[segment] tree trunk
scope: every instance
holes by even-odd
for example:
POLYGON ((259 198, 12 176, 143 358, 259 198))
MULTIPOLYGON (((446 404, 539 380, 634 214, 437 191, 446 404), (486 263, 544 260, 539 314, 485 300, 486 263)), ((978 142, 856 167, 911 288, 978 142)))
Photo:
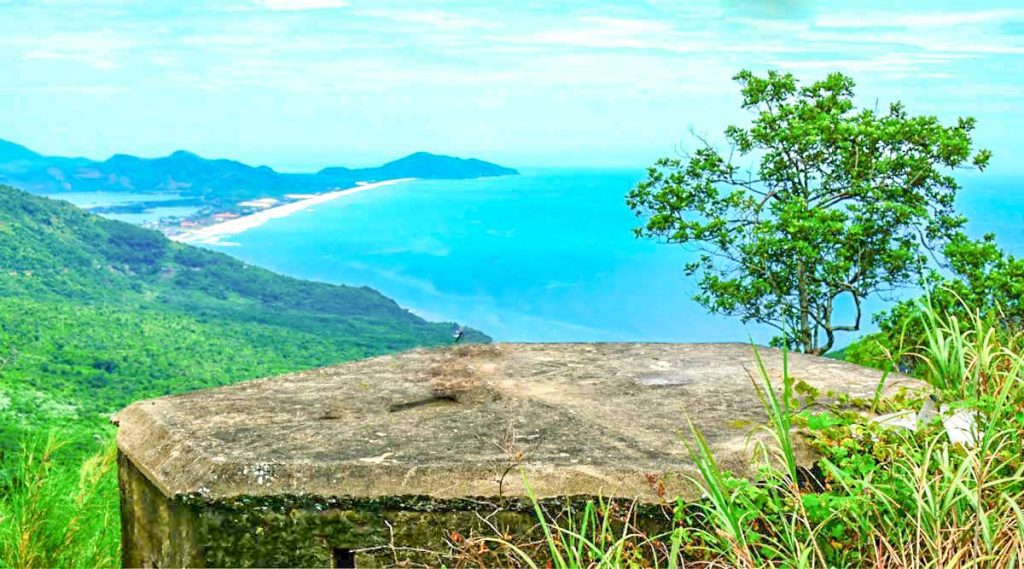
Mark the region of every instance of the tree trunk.
POLYGON ((802 351, 805 353, 813 353, 814 348, 811 333, 809 321, 810 310, 809 301, 807 290, 806 277, 803 261, 797 262, 800 314, 800 333, 799 340, 802 345, 802 351))

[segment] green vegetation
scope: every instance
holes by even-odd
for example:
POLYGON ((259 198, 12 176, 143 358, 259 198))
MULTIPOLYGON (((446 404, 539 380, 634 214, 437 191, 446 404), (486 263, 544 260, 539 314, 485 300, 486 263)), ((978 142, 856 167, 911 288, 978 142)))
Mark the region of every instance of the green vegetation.
MULTIPOLYGON (((930 338, 946 338, 923 346, 915 355, 925 364, 923 378, 933 386, 935 396, 951 413, 963 408, 975 413, 978 427, 967 444, 952 442, 939 417, 923 423, 915 432, 870 421, 870 407, 891 411, 907 409, 915 414, 922 401, 902 398, 871 402, 844 401, 846 408, 822 402, 786 372, 778 394, 762 367, 754 384, 762 392, 768 423, 754 457, 763 466, 753 482, 721 470, 699 431, 692 431, 690 450, 701 476, 693 482, 703 488, 706 499, 693 505, 674 507, 673 525, 656 532, 643 531, 624 507, 617 510, 606 503, 590 503, 572 519, 550 517, 538 508, 538 517, 545 529, 547 550, 529 549, 506 536, 480 538, 462 549, 515 560, 526 566, 576 567, 681 567, 685 564, 720 567, 892 567, 909 568, 976 567, 1011 568, 1024 564, 1024 334, 991 327, 976 315, 962 322, 921 305, 922 327, 930 338), (814 469, 797 466, 792 449, 795 436, 805 436, 823 455, 814 469), (804 392, 806 400, 797 402, 797 392, 804 392)), ((468 556, 466 565, 492 558, 468 556)))
POLYGON ((960 235, 944 248, 944 271, 932 270, 928 278, 930 292, 926 298, 901 302, 875 317, 880 331, 860 338, 845 349, 846 360, 874 367, 885 366, 890 359, 895 360, 905 369, 921 368, 923 362, 906 353, 914 346, 921 345, 936 340, 928 335, 921 308, 926 305, 938 312, 961 321, 979 316, 988 326, 1004 329, 1024 329, 1024 260, 1008 255, 997 246, 993 235, 989 234, 976 241, 960 235))
POLYGON ((684 562, 729 567, 1020 567, 1024 562, 1024 304, 1024 262, 1000 251, 990 234, 977 241, 963 235, 965 220, 953 207, 959 184, 946 172, 969 165, 984 169, 990 153, 971 150, 972 119, 945 128, 933 117, 910 117, 897 102, 885 114, 852 108, 853 81, 837 73, 803 88, 789 74, 738 74, 746 109, 756 111, 751 128, 730 127, 725 133, 735 152, 761 160, 755 172, 743 172, 707 142, 686 160, 662 159, 626 200, 645 221, 636 235, 698 245, 701 255, 686 270, 700 276, 698 301, 710 310, 776 326, 779 345, 821 355, 833 348, 836 332, 860 330, 863 297, 909 284, 931 291, 922 298, 903 301, 875 318, 882 330, 854 342, 839 356, 883 369, 876 397, 869 402, 819 394, 783 370, 782 386, 773 386, 763 365, 752 379, 768 417, 755 440, 759 474, 753 481, 721 470, 702 434, 692 426, 688 445, 705 499, 671 508, 672 525, 651 533, 608 503, 591 503, 574 519, 551 517, 538 507, 547 550, 531 549, 505 536, 477 540, 530 567, 682 566, 684 562), (934 391, 923 400, 905 395, 883 399, 884 379, 897 368, 925 380, 934 391), (813 469, 800 466, 793 447, 800 436, 821 453, 813 469), (902 413, 916 422, 916 428, 897 427, 875 419, 880 413, 902 413), (837 325, 832 319, 839 299, 847 299, 855 311, 851 322, 837 325), (959 432, 952 427, 952 416, 975 426, 959 432))
MULTIPOLYGON (((940 420, 925 421, 916 432, 881 425, 869 419, 873 412, 916 411, 923 401, 902 396, 875 401, 828 400, 785 372, 781 386, 773 385, 762 367, 755 372, 752 388, 761 392, 768 422, 752 457, 763 466, 753 482, 720 469, 698 430, 691 433, 688 442, 706 498, 699 503, 667 506, 669 524, 655 529, 637 519, 635 506, 611 501, 593 501, 555 518, 534 500, 542 542, 520 543, 514 535, 452 536, 454 558, 460 566, 593 567, 681 567, 698 562, 731 567, 1020 567, 1024 551, 1024 334, 990 326, 978 315, 961 322, 922 305, 922 325, 929 337, 947 339, 922 346, 914 355, 925 363, 923 378, 933 386, 935 397, 947 410, 970 409, 978 415, 974 445, 951 442, 940 420), (806 437, 824 457, 810 470, 797 464, 792 449, 796 436, 806 437)), ((17 473, 0 508, 0 552, 7 563, 20 566, 107 565, 117 558, 117 540, 110 532, 117 509, 111 448, 105 445, 80 471, 52 468, 53 443, 42 442, 19 457, 17 473)))
POLYGON ((91 456, 80 461, 78 452, 68 453, 68 448, 51 435, 33 439, 6 462, 0 504, 0 566, 30 568, 79 567, 83 568, 115 567, 120 565, 120 529, 115 447, 112 442, 105 443, 91 456))
POLYGON ((730 125, 724 132, 732 150, 724 155, 706 141, 686 160, 665 158, 648 171, 648 178, 631 191, 626 202, 645 221, 636 235, 699 246, 700 256, 685 267, 689 275, 699 275, 697 301, 711 311, 771 325, 781 332, 775 343, 819 355, 834 347, 837 332, 860 331, 862 316, 861 301, 869 295, 902 286, 919 284, 928 266, 927 250, 939 249, 958 237, 966 220, 954 210, 954 202, 959 186, 950 171, 970 165, 983 170, 989 159, 988 151, 972 151, 973 119, 960 119, 955 126, 944 126, 934 117, 909 115, 900 103, 893 103, 885 113, 853 107, 853 80, 839 73, 802 87, 792 75, 770 72, 763 78, 745 70, 737 75, 745 109, 756 113, 749 129, 730 125), (733 154, 760 160, 756 170, 746 172, 733 162, 733 154), (837 323, 836 306, 851 304, 853 313, 848 322, 837 323))
MULTIPOLYGON (((991 236, 968 240, 953 202, 959 187, 947 170, 987 164, 988 152, 972 150, 972 119, 947 128, 932 117, 911 117, 896 103, 885 113, 853 110, 852 80, 839 74, 802 87, 791 75, 739 73, 745 108, 757 112, 751 129, 731 127, 725 133, 739 154, 759 157, 759 169, 746 175, 707 143, 686 160, 661 160, 627 200, 646 221, 637 234, 704 247, 688 272, 701 275, 699 301, 711 311, 777 326, 780 346, 820 355, 833 348, 836 332, 860 330, 862 298, 901 285, 925 284, 928 296, 899 303, 876 319, 881 329, 844 349, 844 359, 890 370, 905 369, 933 387, 929 397, 901 396, 862 401, 816 392, 784 370, 781 386, 773 385, 763 365, 751 380, 766 410, 767 424, 754 434, 759 474, 753 481, 722 470, 697 429, 686 439, 705 498, 694 504, 673 503, 667 495, 665 528, 641 527, 633 507, 602 500, 554 518, 534 499, 541 542, 518 543, 514 535, 452 537, 460 565, 515 564, 534 567, 682 566, 685 561, 732 567, 1022 567, 1024 558, 1024 261, 1002 253, 991 236), (873 421, 879 413, 917 412, 935 403, 940 415, 922 417, 914 430, 873 421), (822 456, 812 469, 797 463, 795 436, 810 442, 822 456), (953 413, 978 425, 959 442, 944 423, 953 413), (847 301, 855 312, 850 323, 835 323, 836 307, 847 301), (932 267, 926 251, 941 252, 942 270, 932 267)), ((97 218, 68 206, 0 186, 0 451, 0 566, 36 567, 116 565, 118 558, 116 474, 107 415, 130 401, 449 340, 451 325, 426 323, 372 290, 310 283, 282 277, 217 254, 170 242, 157 233, 97 218)), ((19 165, 38 155, 11 147, 19 165)), ((195 157, 171 155, 185 166, 195 157)), ((107 161, 131 165, 129 156, 107 161)))
MULTIPOLYGON (((109 414, 134 401, 427 345, 450 343, 453 324, 426 322, 372 289, 329 285, 287 278, 216 253, 172 242, 156 232, 90 215, 68 205, 0 185, 0 331, 0 565, 49 567, 58 566, 105 566, 118 557, 116 472, 111 462, 109 414)), ((487 341, 486 335, 469 330, 466 340, 487 341)))
MULTIPOLYGON (((428 323, 371 289, 327 285, 288 278, 245 264, 224 255, 172 242, 156 232, 88 215, 66 204, 0 187, 0 195, 5 205, 0 216, 0 344, 7 353, 0 388, 4 403, 0 412, 0 442, 8 448, 25 433, 58 421, 63 427, 84 421, 94 429, 99 419, 134 400, 229 383, 280 372, 325 365, 416 346, 450 342, 451 324, 428 323)), ((487 339, 478 333, 471 333, 471 339, 487 339)))

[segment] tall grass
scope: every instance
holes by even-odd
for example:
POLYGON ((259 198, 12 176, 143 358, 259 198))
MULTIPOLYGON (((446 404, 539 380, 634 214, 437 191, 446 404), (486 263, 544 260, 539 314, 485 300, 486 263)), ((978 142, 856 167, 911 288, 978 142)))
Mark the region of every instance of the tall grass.
MULTIPOLYGON (((915 498, 914 523, 909 525, 882 518, 877 536, 879 560, 905 567, 946 567, 953 566, 1024 567, 1024 459, 1024 355, 1021 332, 1007 330, 973 312, 965 322, 939 314, 928 304, 922 305, 922 316, 926 325, 926 340, 918 354, 927 369, 926 377, 950 407, 966 407, 976 420, 975 444, 968 448, 946 442, 942 428, 922 444, 923 456, 905 455, 891 467, 895 484, 913 488, 915 498)), ((891 497, 881 488, 875 488, 875 494, 880 500, 891 497)))
POLYGON ((541 505, 524 474, 525 487, 538 521, 537 527, 543 538, 538 542, 515 542, 523 536, 504 535, 500 537, 480 536, 467 540, 455 555, 455 565, 485 567, 499 566, 546 567, 554 569, 569 569, 582 567, 607 568, 630 566, 676 569, 680 558, 679 552, 683 539, 683 530, 679 528, 652 535, 641 529, 634 509, 635 503, 624 503, 600 499, 587 501, 579 511, 568 506, 564 508, 564 516, 550 516, 541 505))
POLYGON ((52 434, 44 438, 29 439, 5 466, 3 485, 0 496, 0 565, 19 568, 94 567, 115 567, 120 565, 119 541, 120 532, 116 464, 116 449, 111 441, 100 452, 87 458, 76 468, 67 463, 75 459, 64 455, 66 443, 52 434))
MULTIPOLYGON (((816 423, 807 416, 794 416, 793 381, 784 356, 781 390, 776 388, 755 348, 757 369, 752 381, 766 412, 770 449, 758 455, 767 458, 755 482, 722 471, 702 433, 691 424, 690 453, 704 499, 691 507, 677 509, 676 525, 654 539, 669 539, 672 549, 641 558, 624 556, 619 548, 603 548, 600 556, 571 555, 568 536, 582 535, 595 525, 588 510, 577 525, 563 530, 539 508, 537 512, 555 567, 650 566, 795 567, 886 567, 920 569, 965 567, 1024 568, 1024 336, 974 314, 965 319, 944 316, 924 302, 919 315, 926 330, 925 342, 912 351, 945 410, 968 409, 978 424, 973 444, 953 444, 940 420, 920 427, 915 433, 870 423, 870 412, 879 407, 878 397, 864 412, 845 412, 816 423), (822 453, 816 476, 796 462, 794 431, 798 423, 822 453)), ((644 543, 635 543, 631 551, 644 550, 644 543)), ((542 566, 540 559, 530 559, 528 565, 542 566)))

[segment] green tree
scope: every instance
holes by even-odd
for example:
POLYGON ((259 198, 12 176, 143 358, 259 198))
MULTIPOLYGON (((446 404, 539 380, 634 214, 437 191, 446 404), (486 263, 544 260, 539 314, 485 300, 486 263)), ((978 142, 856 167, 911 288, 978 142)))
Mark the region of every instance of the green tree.
POLYGON ((839 73, 803 86, 792 75, 769 71, 765 77, 743 70, 735 78, 741 87, 743 108, 755 114, 750 127, 729 126, 724 132, 730 148, 724 154, 704 139, 688 157, 660 159, 627 197, 627 203, 644 222, 635 231, 638 236, 695 245, 699 254, 686 267, 687 274, 698 276, 699 291, 695 299, 712 312, 768 324, 781 331, 775 342, 812 354, 824 354, 834 345, 836 332, 860 330, 863 298, 920 281, 927 270, 929 251, 938 251, 959 232, 966 220, 955 211, 954 200, 959 187, 950 171, 964 167, 985 168, 991 153, 972 150, 973 118, 960 118, 954 126, 945 126, 934 116, 910 116, 901 103, 892 103, 886 112, 854 108, 852 79, 839 73), (848 301, 853 315, 837 323, 836 305, 848 301), (757 161, 756 167, 742 169, 738 160, 757 161))
POLYGON ((926 329, 928 322, 922 313, 922 307, 928 306, 936 312, 966 322, 975 315, 996 328, 1013 331, 1024 329, 1024 259, 1008 254, 997 246, 994 234, 988 234, 979 239, 971 239, 963 235, 956 235, 944 248, 942 270, 931 270, 927 280, 927 293, 920 297, 902 301, 874 317, 880 331, 858 339, 845 350, 844 359, 866 365, 886 367, 890 357, 903 354, 900 364, 911 370, 922 363, 920 359, 906 354, 918 352, 926 342, 926 329))

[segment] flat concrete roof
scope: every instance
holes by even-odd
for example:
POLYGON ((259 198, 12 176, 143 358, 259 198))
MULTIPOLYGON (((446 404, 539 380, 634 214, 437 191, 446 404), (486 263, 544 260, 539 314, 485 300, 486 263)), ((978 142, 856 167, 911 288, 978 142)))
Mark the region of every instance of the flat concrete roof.
MULTIPOLYGON (((687 417, 704 432, 722 467, 745 473, 751 464, 750 431, 766 419, 750 378, 757 370, 752 347, 745 344, 642 344, 588 343, 467 345, 436 350, 420 350, 136 403, 117 414, 119 448, 165 495, 198 494, 214 499, 251 495, 289 494, 360 498, 412 495, 441 499, 525 496, 520 465, 538 497, 589 495, 659 501, 656 480, 661 479, 669 496, 695 497, 686 477, 695 474, 684 442, 690 440, 687 417)), ((831 390, 871 399, 882 372, 830 359, 790 353, 790 375, 825 392, 831 390)), ((774 379, 781 377, 782 361, 780 351, 761 347, 762 358, 774 379)), ((922 386, 906 376, 892 375, 887 388, 922 386)))

